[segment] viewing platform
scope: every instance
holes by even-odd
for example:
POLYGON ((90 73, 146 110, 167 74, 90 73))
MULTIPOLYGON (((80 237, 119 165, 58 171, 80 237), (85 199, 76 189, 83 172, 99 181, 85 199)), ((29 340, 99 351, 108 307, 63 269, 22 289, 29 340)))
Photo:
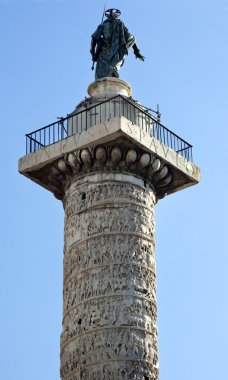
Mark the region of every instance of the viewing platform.
POLYGON ((191 162, 193 161, 192 150, 193 146, 160 123, 158 118, 154 117, 147 108, 140 105, 131 98, 122 95, 118 95, 108 99, 104 100, 94 105, 93 98, 86 98, 80 105, 79 110, 74 111, 73 113, 50 124, 26 135, 26 154, 31 153, 67 138, 75 134, 79 134, 86 131, 90 128, 108 121, 113 118, 122 116, 131 121, 133 125, 137 125, 141 130, 170 148, 191 162))
POLYGON ((19 171, 26 176, 52 192, 57 198, 62 199, 70 175, 102 172, 106 174, 113 170, 124 175, 130 174, 142 179, 156 191, 157 200, 167 195, 200 182, 200 170, 193 164, 192 145, 161 124, 159 111, 154 111, 145 107, 131 97, 131 86, 125 81, 115 78, 103 78, 90 84, 88 88, 89 96, 79 103, 73 112, 55 122, 26 135, 26 155, 19 160, 19 171), (118 150, 118 160, 115 155, 118 150))

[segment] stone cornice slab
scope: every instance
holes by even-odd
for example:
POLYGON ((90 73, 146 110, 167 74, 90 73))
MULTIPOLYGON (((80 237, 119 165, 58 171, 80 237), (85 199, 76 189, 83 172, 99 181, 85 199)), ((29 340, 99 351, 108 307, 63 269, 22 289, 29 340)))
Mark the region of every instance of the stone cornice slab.
POLYGON ((106 122, 90 128, 86 131, 71 136, 54 144, 22 157, 19 161, 19 172, 52 192, 59 198, 61 198, 62 188, 66 181, 66 176, 77 175, 82 175, 91 171, 110 170, 117 172, 131 173, 146 180, 153 186, 155 182, 162 179, 163 183, 160 182, 156 190, 158 199, 177 191, 187 187, 198 183, 200 179, 200 172, 198 167, 183 157, 179 154, 145 132, 123 116, 113 118, 106 122), (114 166, 111 157, 111 152, 115 148, 121 149, 122 163, 118 162, 114 166), (97 149, 102 146, 103 152, 97 153, 97 149), (74 162, 74 154, 77 159, 77 163, 74 162), (104 154, 104 158, 98 158, 104 154), (48 174, 49 180, 46 179, 48 174), (59 191, 55 190, 59 187, 59 191))

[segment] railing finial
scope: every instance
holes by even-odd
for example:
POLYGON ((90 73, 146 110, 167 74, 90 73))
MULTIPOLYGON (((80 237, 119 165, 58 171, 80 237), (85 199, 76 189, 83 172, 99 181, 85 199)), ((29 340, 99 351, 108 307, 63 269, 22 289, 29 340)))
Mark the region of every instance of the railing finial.
POLYGON ((157 104, 157 119, 159 124, 161 120, 161 114, 159 110, 159 104, 157 104))

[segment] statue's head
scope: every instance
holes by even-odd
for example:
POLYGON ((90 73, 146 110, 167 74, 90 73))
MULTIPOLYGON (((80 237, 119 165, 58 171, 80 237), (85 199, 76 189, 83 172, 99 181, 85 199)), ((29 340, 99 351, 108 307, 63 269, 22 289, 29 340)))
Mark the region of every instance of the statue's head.
POLYGON ((121 15, 121 11, 119 9, 111 8, 113 9, 109 9, 105 11, 105 16, 108 18, 117 18, 121 15))

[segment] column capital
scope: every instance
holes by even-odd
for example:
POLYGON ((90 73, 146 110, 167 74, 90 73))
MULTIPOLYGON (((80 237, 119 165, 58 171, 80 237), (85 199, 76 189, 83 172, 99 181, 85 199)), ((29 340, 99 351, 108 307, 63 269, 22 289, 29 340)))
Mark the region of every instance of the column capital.
POLYGON ((159 141, 142 130, 127 119, 122 116, 113 118, 108 121, 90 128, 86 131, 73 135, 66 139, 54 144, 22 157, 19 161, 19 171, 34 181, 52 192, 58 199, 62 199, 64 195, 64 189, 72 176, 82 176, 91 172, 108 173, 111 171, 117 173, 128 173, 144 180, 153 187, 156 193, 157 199, 160 199, 167 195, 199 182, 199 169, 191 162, 159 141))

